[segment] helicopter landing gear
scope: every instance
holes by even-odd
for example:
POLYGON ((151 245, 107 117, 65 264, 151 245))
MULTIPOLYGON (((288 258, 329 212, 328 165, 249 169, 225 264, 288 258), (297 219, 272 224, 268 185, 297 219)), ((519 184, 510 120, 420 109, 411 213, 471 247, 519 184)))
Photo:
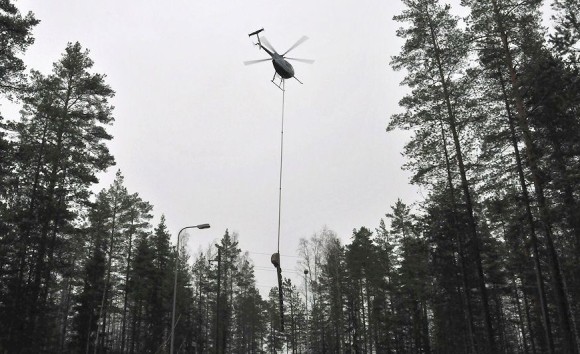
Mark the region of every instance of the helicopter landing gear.
POLYGON ((276 72, 275 72, 272 80, 271 81, 273 84, 283 91, 285 91, 285 84, 284 86, 285 80, 276 72), (277 82, 278 80, 279 77, 279 82, 277 82))

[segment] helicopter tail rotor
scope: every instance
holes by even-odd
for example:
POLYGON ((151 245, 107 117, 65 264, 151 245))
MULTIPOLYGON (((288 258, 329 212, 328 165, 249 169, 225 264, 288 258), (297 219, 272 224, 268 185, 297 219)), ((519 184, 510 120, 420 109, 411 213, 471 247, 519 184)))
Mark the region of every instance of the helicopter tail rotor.
POLYGON ((248 35, 250 37, 254 35, 258 35, 260 32, 264 31, 264 28, 262 28, 258 30, 253 32, 248 35))

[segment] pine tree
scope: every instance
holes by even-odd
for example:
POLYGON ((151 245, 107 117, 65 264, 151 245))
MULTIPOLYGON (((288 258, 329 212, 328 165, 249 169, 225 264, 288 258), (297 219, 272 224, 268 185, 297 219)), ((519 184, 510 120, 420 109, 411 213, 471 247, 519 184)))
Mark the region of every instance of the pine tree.
MULTIPOLYGON (((551 202, 546 194, 545 173, 542 169, 540 158, 542 150, 534 139, 530 126, 530 119, 529 114, 531 107, 525 101, 524 94, 527 84, 519 73, 517 61, 520 67, 529 64, 541 56, 543 40, 540 30, 539 9, 542 1, 536 0, 523 3, 510 0, 492 0, 488 2, 464 1, 471 9, 471 30, 486 49, 490 47, 497 48, 496 54, 503 64, 500 68, 499 74, 509 78, 509 95, 514 104, 516 121, 525 146, 526 162, 529 168, 539 212, 540 225, 546 246, 548 262, 552 278, 556 309, 560 320, 559 325, 563 341, 560 351, 576 353, 579 347, 572 329, 570 307, 568 301, 559 257, 554 240, 554 231, 550 214, 551 202)), ((548 328, 545 324, 546 337, 549 337, 548 328)), ((550 347, 550 352, 555 351, 550 347)))
POLYGON ((429 262, 429 248, 426 240, 421 238, 417 235, 412 235, 401 240, 401 267, 399 271, 399 283, 402 287, 399 293, 401 297, 403 314, 400 324, 406 327, 407 337, 408 340, 405 344, 405 351, 416 351, 426 353, 430 353, 430 341, 428 329, 429 325, 427 316, 428 308, 428 301, 430 298, 430 283, 428 266, 429 262))
POLYGON ((2 50, 0 53, 0 95, 4 95, 14 90, 21 90, 25 87, 23 72, 25 68, 23 60, 19 57, 34 41, 31 31, 40 21, 35 18, 32 11, 23 16, 11 0, 7 0, 0 3, 0 47, 2 50))
POLYGON ((221 341, 219 348, 226 353, 229 349, 228 345, 232 341, 233 313, 234 281, 237 275, 237 265, 241 251, 238 247, 237 234, 230 235, 227 229, 220 242, 221 258, 220 272, 221 282, 221 296, 218 300, 220 303, 220 320, 219 322, 220 326, 219 330, 221 341))
POLYGON ((94 253, 85 266, 84 286, 82 292, 78 297, 78 306, 76 307, 77 315, 75 316, 74 323, 75 336, 73 345, 79 352, 84 349, 92 352, 94 349, 94 333, 97 327, 97 312, 104 287, 103 278, 105 267, 105 261, 104 250, 100 246, 95 246, 94 253))
POLYGON ((83 287, 76 297, 75 314, 73 321, 73 328, 74 334, 71 346, 73 350, 80 352, 84 351, 95 352, 95 343, 99 311, 105 288, 106 259, 108 240, 108 226, 110 211, 108 203, 102 202, 105 195, 102 191, 97 198, 97 201, 89 211, 88 218, 89 223, 87 233, 89 240, 88 245, 90 252, 87 256, 84 266, 82 278, 83 287))
POLYGON ((554 57, 548 51, 543 51, 530 64, 525 66, 522 80, 527 88, 524 98, 528 107, 532 107, 528 115, 530 126, 533 130, 534 143, 543 148, 538 150, 538 157, 542 160, 543 188, 550 201, 549 216, 554 232, 555 242, 566 295, 569 302, 568 306, 570 326, 578 351, 580 351, 580 333, 576 327, 580 314, 578 306, 580 306, 578 270, 580 262, 580 204, 578 200, 578 177, 576 172, 579 168, 580 146, 577 138, 580 133, 580 125, 577 118, 580 107, 580 87, 577 83, 577 74, 559 59, 554 57))
POLYGON ((193 315, 196 307, 194 293, 192 286, 194 281, 189 264, 189 256, 186 251, 184 243, 179 252, 173 254, 170 264, 175 265, 176 259, 173 257, 177 257, 177 272, 176 313, 175 340, 174 338, 175 348, 181 348, 186 352, 192 351, 195 345, 196 339, 194 335, 195 322, 193 315))
POLYGON ((265 341, 267 352, 272 354, 277 353, 282 350, 284 342, 283 341, 283 335, 280 329, 280 316, 278 304, 278 290, 276 286, 270 290, 268 295, 268 299, 266 303, 266 309, 268 325, 267 324, 268 330, 265 341))
MULTIPOLYGON (((15 5, 10 1, 3 1, 0 5, 0 48, 3 48, 0 52, 0 98, 11 98, 14 91, 21 91, 25 86, 24 73, 25 65, 20 57, 34 41, 31 31, 39 22, 31 12, 23 16, 15 5)), ((14 158, 11 143, 6 140, 6 125, 3 121, 2 113, 0 111, 0 234, 7 235, 12 231, 6 222, 8 212, 6 205, 8 179, 14 158)), ((2 245, 0 249, 0 269, 4 268, 6 246, 2 245)))
POLYGON ((580 41, 580 4, 574 0, 553 0, 551 5, 554 12, 552 20, 555 24, 554 28, 555 32, 550 37, 550 41, 555 50, 558 55, 568 62, 578 70, 580 63, 580 49, 578 45, 580 41))
POLYGON ((208 258, 201 252, 196 258, 192 267, 192 279, 195 285, 194 291, 195 295, 194 310, 194 331, 195 343, 197 348, 197 352, 204 352, 209 350, 209 343, 211 340, 209 337, 209 330, 213 324, 209 315, 210 309, 211 285, 211 279, 209 279, 210 269, 208 258))
POLYGON ((113 345, 112 320, 111 313, 116 313, 121 312, 116 309, 118 302, 114 301, 119 295, 121 291, 121 281, 118 275, 122 274, 123 264, 123 243, 122 226, 128 198, 128 192, 124 184, 124 179, 119 170, 115 179, 109 188, 100 192, 97 199, 97 203, 105 204, 100 208, 106 208, 108 211, 106 227, 107 243, 107 261, 105 279, 105 285, 99 308, 98 319, 98 329, 95 340, 95 347, 105 350, 113 345))
POLYGON ((113 159, 104 143, 111 138, 104 127, 112 122, 111 107, 107 101, 114 93, 104 82, 104 76, 88 72, 93 64, 85 50, 77 43, 68 45, 64 55, 54 66, 52 74, 46 77, 37 72, 33 73, 31 89, 24 99, 23 117, 19 123, 11 125, 16 137, 17 161, 14 169, 13 198, 9 206, 18 229, 13 243, 14 251, 10 272, 15 275, 10 286, 11 308, 21 315, 17 317, 10 314, 15 322, 7 324, 12 334, 8 348, 25 343, 35 350, 43 346, 42 341, 49 337, 45 331, 51 326, 48 320, 50 309, 49 294, 54 285, 55 278, 62 271, 56 258, 69 241, 66 236, 76 227, 72 223, 76 215, 75 206, 86 204, 89 194, 89 187, 96 182, 96 173, 112 165, 113 159))
POLYGON ((286 348, 292 353, 301 353, 304 349, 303 342, 305 338, 305 334, 304 330, 305 326, 305 309, 304 304, 296 286, 292 283, 290 279, 285 278, 283 284, 284 289, 285 307, 286 312, 285 315, 288 325, 285 331, 286 337, 286 348))
MULTIPOLYGON (((232 352, 239 353, 256 353, 260 347, 260 342, 265 331, 265 320, 262 313, 263 306, 261 297, 257 288, 254 273, 254 267, 247 253, 241 257, 234 286, 236 290, 234 294, 234 317, 232 345, 232 352)), ((294 300, 288 298, 285 294, 286 303, 294 300)))
POLYGON ((147 234, 150 227, 149 221, 152 217, 150 213, 153 207, 148 203, 142 200, 137 193, 127 196, 126 207, 127 211, 124 217, 124 236, 126 244, 126 262, 124 291, 121 331, 121 352, 125 351, 127 321, 128 299, 129 292, 128 283, 131 276, 132 270, 131 264, 134 245, 133 246, 134 238, 142 237, 147 234))
MULTIPOLYGON (((481 342, 479 332, 475 331, 476 314, 472 312, 472 290, 475 286, 476 276, 473 267, 465 267, 461 262, 467 262, 468 254, 461 255, 456 235, 468 232, 468 227, 465 217, 457 216, 457 210, 448 202, 449 196, 448 190, 444 189, 431 195, 425 203, 425 213, 419 220, 420 227, 423 231, 424 237, 430 244, 429 265, 433 287, 430 300, 432 315, 430 330, 431 345, 433 352, 450 353, 477 353, 481 342), (449 333, 455 334, 450 337, 449 333)), ((404 258, 409 259, 413 256, 409 254, 404 258)))
POLYGON ((394 285, 395 265, 397 262, 394 251, 395 245, 383 219, 381 219, 378 227, 375 232, 376 258, 374 265, 377 270, 375 271, 376 293, 373 303, 373 308, 375 309, 374 316, 376 323, 376 337, 375 341, 378 352, 383 352, 390 353, 393 346, 394 333, 397 329, 395 324, 393 304, 394 285))
MULTIPOLYGON (((450 15, 450 5, 440 5, 438 0, 405 0, 406 10, 394 19, 411 25, 400 29, 396 35, 406 40, 400 55, 394 57, 392 63, 395 69, 406 68, 407 75, 403 83, 411 87, 413 93, 399 103, 408 110, 404 114, 394 115, 389 127, 419 127, 420 131, 431 137, 439 135, 439 122, 445 122, 444 130, 450 132, 455 154, 455 160, 469 227, 470 244, 472 245, 479 292, 481 299, 488 352, 494 352, 496 345, 493 322, 481 253, 481 240, 475 215, 475 199, 473 195, 473 182, 468 179, 468 172, 469 140, 473 143, 477 141, 466 128, 469 116, 469 106, 472 102, 468 95, 472 89, 466 73, 466 67, 470 47, 466 33, 459 28, 457 18, 450 15)), ((430 160, 435 157, 431 154, 426 158, 430 160)), ((444 149, 446 159, 448 155, 444 149)))

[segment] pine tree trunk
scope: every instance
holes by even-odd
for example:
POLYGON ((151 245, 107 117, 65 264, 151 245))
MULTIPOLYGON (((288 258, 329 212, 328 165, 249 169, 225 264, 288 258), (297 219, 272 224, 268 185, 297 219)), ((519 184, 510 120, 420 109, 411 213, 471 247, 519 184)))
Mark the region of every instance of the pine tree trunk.
POLYGON ((367 332, 368 342, 368 351, 366 352, 373 352, 373 339, 372 341, 374 331, 373 328, 374 328, 373 323, 373 314, 371 308, 371 303, 369 287, 368 281, 368 277, 365 277, 365 282, 366 298, 367 308, 368 328, 367 332))
MULTIPOLYGON (((536 345, 535 334, 533 323, 530 312, 530 305, 528 301, 528 298, 524 290, 522 288, 522 296, 524 307, 524 311, 526 318, 527 325, 529 334, 530 334, 530 343, 532 351, 533 354, 537 353, 536 345)), ((523 284, 523 279, 520 279, 522 282, 523 284)))
POLYGON ((452 135, 456 152, 458 165, 464 197, 468 215, 469 226, 473 244, 475 260, 477 269, 479 288, 481 293, 485 325, 490 354, 495 352, 495 341, 490 311, 487 290, 485 283, 485 277, 481 257, 480 242, 474 215, 472 200, 463 159, 461 146, 456 126, 455 116, 453 111, 448 88, 448 84, 443 69, 438 42, 431 20, 429 23, 430 33, 439 75, 439 79, 443 89, 444 98, 448 116, 448 122, 452 135))
MULTIPOLYGON (((64 299, 61 300, 60 312, 61 324, 61 329, 59 339, 58 352, 64 352, 64 347, 65 343, 68 324, 68 319, 70 306, 72 285, 71 277, 67 275, 64 288, 65 290, 63 295, 64 299)), ((74 260, 73 262, 73 268, 74 266, 74 260)))
POLYGON ((131 223, 131 227, 129 233, 129 239, 127 259, 125 281, 124 293, 123 312, 122 319, 121 342, 121 353, 124 353, 125 345, 126 327, 126 323, 128 300, 128 283, 130 274, 130 269, 132 250, 132 241, 134 221, 132 217, 131 223))
MULTIPOLYGON (((28 315, 30 326, 28 329, 30 335, 36 336, 37 327, 45 322, 39 323, 38 318, 39 314, 44 314, 46 311, 42 308, 41 293, 41 285, 44 273, 51 271, 45 261, 45 258, 50 247, 48 237, 51 222, 56 222, 58 212, 57 208, 54 204, 57 182, 57 174, 61 163, 64 140, 64 128, 66 115, 60 118, 57 130, 56 144, 55 145, 56 155, 52 163, 49 179, 49 184, 47 192, 46 210, 44 212, 44 216, 42 223, 40 238, 38 245, 38 250, 34 267, 34 272, 30 302, 30 307, 28 310, 28 315)), ((69 86, 65 100, 65 112, 67 112, 71 89, 69 86)), ((36 339, 32 345, 37 343, 36 339)))
POLYGON ((502 299, 497 292, 493 292, 495 293, 494 299, 495 297, 495 302, 497 307, 498 319, 497 324, 498 322, 498 332, 500 340, 499 347, 500 352, 506 353, 507 351, 506 345, 508 344, 506 338, 506 328, 504 312, 502 299))
POLYGON ((459 212, 457 206, 455 194, 455 189, 452 178, 451 167, 444 126, 442 121, 439 120, 440 124, 442 140, 446 165, 447 180, 452 207, 452 228, 457 245, 462 282, 463 292, 460 292, 462 299, 465 303, 463 310, 465 312, 467 325, 469 334, 469 343, 470 349, 473 354, 477 354, 476 336, 474 328, 474 324, 473 315, 471 295, 469 289, 467 277, 466 263, 465 258, 464 241, 461 233, 457 232, 458 225, 457 216, 459 212))
MULTIPOLYGON (((394 342, 395 352, 398 353, 402 352, 403 348, 403 346, 401 342, 402 340, 401 339, 400 332, 396 326, 393 330, 394 337, 395 343, 394 342)), ((393 295, 391 294, 390 308, 391 310, 392 318, 395 319, 397 318, 398 314, 395 310, 393 299, 393 295)))
POLYGON ((431 354, 431 350, 429 334, 429 327, 427 310, 427 306, 425 301, 421 301, 422 313, 422 328, 423 348, 423 352, 426 354, 431 354))
POLYGON ((362 314, 361 325, 362 329, 363 343, 363 347, 364 353, 368 353, 367 338, 367 329, 366 324, 367 320, 366 317, 365 304, 365 300, 363 288, 362 281, 363 280, 359 279, 359 289, 360 303, 362 314))
POLYGON ((552 153, 554 165, 560 176, 562 176, 561 188, 563 196, 564 212, 567 225, 572 235, 573 241, 572 249, 574 248, 572 263, 576 265, 568 272, 564 272, 564 289, 570 300, 569 303, 570 317, 572 328, 577 345, 580 345, 580 340, 578 337, 578 330, 576 326, 574 306, 580 294, 574 290, 571 295, 566 285, 572 283, 572 289, 580 289, 578 282, 579 273, 577 268, 580 263, 580 221, 576 216, 578 214, 578 204, 574 195, 574 189, 568 178, 569 174, 561 144, 556 137, 557 133, 553 125, 548 125, 548 134, 552 147, 553 153, 552 153))
MULTIPOLYGON (((107 274, 105 282, 105 288, 104 288, 98 319, 97 317, 97 322, 102 319, 102 326, 103 334, 106 327, 107 312, 108 306, 108 293, 111 286, 110 281, 111 279, 112 263, 114 244, 114 238, 116 230, 117 197, 117 193, 115 193, 113 201, 112 220, 110 236, 109 243, 109 247, 107 267, 107 274)), ((97 323, 97 331, 95 341, 95 354, 98 353, 99 343, 99 326, 97 323)), ((104 338, 101 338, 101 346, 105 345, 104 344, 104 338)))
POLYGON ((498 74, 507 115, 510 131, 510 136, 515 157, 518 174, 519 182, 522 193, 523 202, 525 206, 527 220, 530 231, 530 239, 531 243, 538 296, 540 304, 544 333, 548 347, 548 353, 554 354, 554 345, 545 290, 544 281, 541 268, 539 251, 534 219, 531 208, 530 198, 528 192, 523 170, 523 166, 520 154, 515 130, 515 126, 507 94, 506 86, 501 71, 498 74))
MULTIPOLYGON (((47 143, 47 134, 49 125, 49 121, 48 117, 45 117, 45 122, 42 135, 41 142, 38 152, 32 189, 27 213, 28 215, 22 226, 21 235, 18 243, 19 247, 18 256, 19 261, 18 276, 18 283, 23 285, 24 276, 24 272, 26 261, 26 257, 27 241, 29 240, 31 228, 34 222, 38 222, 38 218, 34 216, 37 196, 40 180, 41 163, 44 156, 46 143, 47 143)), ((22 287, 20 284, 17 289, 16 299, 19 301, 23 298, 21 293, 22 287)), ((15 307, 20 309, 20 303, 17 303, 15 307)))
POLYGON ((356 296, 351 295, 351 322, 353 330, 353 343, 352 347, 357 354, 361 352, 360 345, 360 339, 358 313, 356 296))
MULTIPOLYGON (((525 327, 524 325, 525 321, 523 317, 522 312, 518 288, 514 278, 512 278, 512 282, 514 294, 514 301, 517 311, 518 319, 517 324, 521 333, 522 337, 522 343, 524 354, 529 354, 529 350, 527 340, 525 327)), ((530 340, 532 337, 530 332, 530 334, 530 340)))

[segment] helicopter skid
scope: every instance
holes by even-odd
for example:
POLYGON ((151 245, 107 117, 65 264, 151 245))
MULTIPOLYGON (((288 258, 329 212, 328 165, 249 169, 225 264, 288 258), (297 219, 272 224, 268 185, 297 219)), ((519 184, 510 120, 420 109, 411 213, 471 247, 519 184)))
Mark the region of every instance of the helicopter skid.
POLYGON ((276 72, 275 72, 272 80, 271 81, 273 84, 283 91, 285 91, 285 80, 276 72), (276 81, 278 81, 277 78, 279 78, 279 82, 276 81))

